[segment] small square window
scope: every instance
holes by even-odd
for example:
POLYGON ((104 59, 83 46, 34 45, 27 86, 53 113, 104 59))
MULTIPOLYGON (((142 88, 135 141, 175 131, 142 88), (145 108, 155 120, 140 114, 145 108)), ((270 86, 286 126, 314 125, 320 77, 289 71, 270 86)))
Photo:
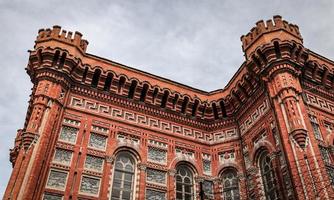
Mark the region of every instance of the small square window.
POLYGON ((95 133, 91 133, 90 136, 90 138, 88 146, 94 148, 102 150, 105 150, 106 146, 107 137, 105 136, 100 135, 95 133))
POLYGON ((65 189, 67 178, 68 173, 67 172, 55 170, 51 169, 50 172, 47 183, 47 187, 49 188, 63 190, 65 189))
POLYGON ((54 158, 53 157, 53 162, 65 165, 69 165, 71 164, 72 156, 72 152, 67 150, 57 148, 55 151, 54 158))
POLYGON ((85 194, 97 196, 99 192, 100 183, 100 179, 99 178, 95 178, 86 176, 83 176, 81 181, 80 192, 85 194))
POLYGON ((76 143, 76 141, 78 129, 76 128, 71 127, 67 126, 63 126, 60 133, 59 138, 60 141, 68 142, 74 144, 76 143))
POLYGON ((103 158, 98 157, 89 155, 87 155, 86 158, 85 164, 85 168, 89 170, 100 171, 102 171, 104 161, 103 158))

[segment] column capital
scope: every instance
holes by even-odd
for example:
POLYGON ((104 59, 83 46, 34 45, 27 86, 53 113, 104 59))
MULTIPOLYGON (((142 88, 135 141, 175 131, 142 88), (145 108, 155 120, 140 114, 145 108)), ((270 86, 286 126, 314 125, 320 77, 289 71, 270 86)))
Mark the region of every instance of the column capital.
POLYGON ((147 167, 147 165, 145 164, 139 163, 138 165, 138 169, 142 171, 146 171, 147 167))
POLYGON ((106 155, 105 158, 106 162, 109 163, 113 163, 115 159, 115 157, 114 156, 110 156, 106 155))
POLYGON ((169 169, 168 172, 169 175, 174 177, 177 171, 174 169, 169 169))

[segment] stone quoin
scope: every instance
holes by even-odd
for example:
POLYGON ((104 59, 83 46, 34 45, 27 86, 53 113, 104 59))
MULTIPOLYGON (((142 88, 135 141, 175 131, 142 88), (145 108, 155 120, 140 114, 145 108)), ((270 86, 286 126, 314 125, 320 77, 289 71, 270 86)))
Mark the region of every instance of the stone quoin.
POLYGON ((3 199, 43 199, 47 200, 76 199, 146 199, 151 200, 174 199, 215 199, 220 200, 273 199, 334 199, 334 62, 304 47, 298 26, 287 22, 279 16, 274 16, 272 20, 257 22, 248 34, 241 37, 245 61, 225 87, 211 92, 203 91, 87 53, 88 41, 82 38, 82 33, 62 30, 60 26, 39 30, 34 48, 29 51, 30 56, 26 70, 33 84, 32 92, 23 128, 17 131, 14 147, 10 151, 10 158, 13 168, 3 199))

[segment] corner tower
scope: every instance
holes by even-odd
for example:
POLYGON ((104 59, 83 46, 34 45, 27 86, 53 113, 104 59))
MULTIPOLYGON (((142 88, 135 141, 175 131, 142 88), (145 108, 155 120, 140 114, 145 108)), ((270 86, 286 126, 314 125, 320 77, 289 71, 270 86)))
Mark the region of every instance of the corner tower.
POLYGON ((82 73, 83 69, 81 58, 85 53, 88 43, 86 40, 81 39, 82 35, 77 31, 73 36, 71 32, 67 32, 59 26, 54 26, 53 29, 40 29, 36 39, 34 49, 30 51, 30 56, 28 65, 26 69, 30 77, 33 84, 32 92, 30 99, 24 127, 18 131, 15 141, 15 146, 10 153, 10 159, 14 168, 3 199, 35 199, 40 198, 42 188, 47 176, 47 166, 54 148, 58 128, 64 113, 65 104, 71 83, 77 79, 79 73, 82 73))
MULTIPOLYGON (((247 65, 247 71, 257 77, 263 82, 265 86, 272 105, 275 111, 275 115, 279 130, 282 143, 282 149, 287 160, 287 168, 290 174, 295 191, 297 199, 328 199, 332 195, 332 190, 323 189, 326 185, 327 180, 326 171, 320 156, 319 146, 310 122, 307 106, 302 97, 304 90, 301 81, 305 66, 309 64, 309 53, 303 46, 303 39, 300 33, 297 25, 290 24, 279 16, 274 16, 272 20, 268 20, 265 24, 262 20, 257 23, 246 36, 241 36, 242 47, 245 54, 247 65)), ((293 195, 287 198, 293 199, 293 195)))

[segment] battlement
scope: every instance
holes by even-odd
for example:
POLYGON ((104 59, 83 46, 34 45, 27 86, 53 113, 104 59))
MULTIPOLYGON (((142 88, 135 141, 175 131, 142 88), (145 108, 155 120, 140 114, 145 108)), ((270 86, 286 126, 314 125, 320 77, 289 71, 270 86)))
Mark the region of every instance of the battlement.
POLYGON ((298 42, 302 43, 302 37, 299 31, 299 27, 284 20, 282 20, 282 17, 278 15, 274 15, 273 20, 271 19, 266 21, 266 23, 262 20, 261 20, 256 23, 256 27, 253 27, 247 35, 245 35, 241 36, 242 45, 243 51, 247 51, 259 38, 265 34, 268 34, 274 32, 283 31, 287 33, 291 36, 298 42))
POLYGON ((55 40, 68 44, 75 46, 81 51, 84 52, 86 51, 88 45, 88 41, 83 39, 82 40, 82 35, 81 33, 76 31, 74 34, 71 31, 61 30, 61 26, 55 25, 54 25, 52 29, 46 28, 48 29, 41 29, 38 31, 38 35, 36 39, 36 43, 37 43, 52 39, 55 40))

